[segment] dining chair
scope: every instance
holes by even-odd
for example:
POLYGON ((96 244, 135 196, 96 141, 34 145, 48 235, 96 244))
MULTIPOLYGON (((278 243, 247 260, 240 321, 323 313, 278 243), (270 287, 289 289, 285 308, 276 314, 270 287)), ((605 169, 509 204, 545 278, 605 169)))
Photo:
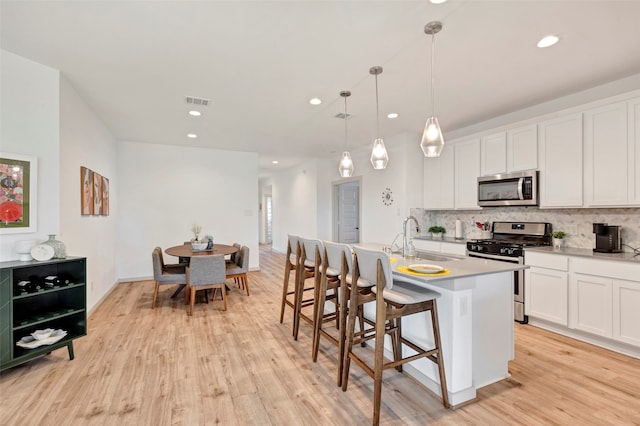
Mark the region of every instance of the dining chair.
POLYGON ((280 317, 279 322, 283 324, 285 308, 287 305, 293 309, 294 305, 294 301, 290 300, 290 296, 295 296, 295 280, 297 280, 300 251, 299 237, 292 235, 288 235, 284 271, 283 287, 281 303, 280 317), (289 285, 290 277, 292 270, 294 273, 294 290, 289 291, 289 285))
POLYGON ((249 266, 249 247, 243 245, 240 250, 236 253, 240 253, 236 257, 236 263, 226 263, 226 278, 233 278, 235 283, 242 289, 246 291, 248 297, 250 295, 247 274, 249 266))
POLYGON ((155 247, 152 253, 153 274, 154 280, 154 290, 152 302, 152 308, 155 308, 156 300, 160 285, 167 284, 178 284, 181 286, 174 294, 186 285, 185 265, 168 265, 164 264, 162 249, 159 247, 155 247))
POLYGON ((373 425, 379 425, 383 369, 394 368, 402 372, 402 364, 422 358, 428 359, 436 364, 439 376, 443 405, 449 409, 449 404, 440 336, 436 299, 441 295, 438 293, 411 283, 393 279, 390 260, 386 252, 371 250, 354 246, 353 281, 365 280, 374 285, 370 294, 365 295, 353 290, 350 295, 347 331, 342 383, 342 390, 347 391, 350 363, 353 359, 366 373, 374 379, 374 394, 373 425), (369 302, 376 302, 375 334, 364 336, 358 340, 375 338, 373 367, 353 351, 356 307, 369 302), (434 349, 425 349, 402 337, 401 318, 405 316, 423 312, 430 313, 430 322, 429 316, 425 316, 427 326, 432 328, 433 333, 434 349), (384 342, 386 333, 390 335, 392 345, 393 361, 386 361, 384 357, 384 342), (402 345, 407 346, 410 350, 406 357, 403 357, 402 345))
POLYGON ((214 289, 212 296, 212 301, 215 294, 215 289, 219 289, 222 295, 222 299, 225 312, 227 309, 227 304, 225 287, 226 277, 225 263, 224 256, 219 255, 213 256, 196 256, 191 258, 190 263, 186 270, 186 282, 187 286, 185 294, 185 302, 190 301, 189 316, 193 315, 193 310, 195 302, 195 295, 198 290, 214 289))
POLYGON ((299 243, 300 247, 300 255, 298 263, 298 270, 296 274, 294 299, 293 338, 297 341, 299 329, 300 320, 304 320, 313 325, 315 319, 317 315, 318 306, 316 302, 321 276, 321 270, 323 254, 324 250, 322 241, 315 239, 307 239, 301 238, 299 243), (313 306, 313 315, 308 315, 303 309, 309 306, 313 306), (313 297, 305 299, 304 294, 313 290, 313 297), (313 286, 305 286, 306 280, 313 278, 313 286))

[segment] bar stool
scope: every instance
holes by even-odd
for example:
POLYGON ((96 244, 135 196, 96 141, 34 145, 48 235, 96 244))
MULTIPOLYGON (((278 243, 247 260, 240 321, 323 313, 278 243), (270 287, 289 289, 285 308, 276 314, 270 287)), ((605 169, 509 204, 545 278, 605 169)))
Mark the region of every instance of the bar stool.
MULTIPOLYGON (((370 376, 374 379, 374 400, 373 425, 379 425, 383 369, 394 367, 401 372, 402 364, 424 357, 437 364, 444 407, 449 407, 444 365, 443 361, 436 301, 440 294, 422 287, 398 280, 393 280, 390 261, 388 255, 382 251, 370 250, 359 247, 354 247, 353 279, 357 282, 363 279, 375 285, 370 295, 362 295, 358 292, 351 291, 342 383, 343 392, 347 390, 350 363, 352 359, 370 376), (353 352, 355 320, 356 313, 355 306, 359 306, 370 301, 375 301, 376 307, 374 364, 373 368, 353 352), (401 332, 401 317, 420 312, 430 312, 435 345, 434 349, 426 350, 403 338, 401 332), (390 334, 392 342, 394 361, 384 362, 384 334, 390 334), (412 349, 416 354, 402 358, 402 343, 412 349)), ((369 339, 369 335, 362 338, 369 339)))
MULTIPOLYGON (((283 323, 285 307, 289 306, 293 309, 294 305, 294 301, 290 301, 287 297, 294 295, 296 291, 289 291, 289 282, 291 271, 294 271, 295 275, 294 280, 294 284, 297 277, 297 273, 299 262, 300 252, 299 237, 291 235, 288 235, 283 284, 283 290, 280 315, 280 323, 283 323)), ((295 290, 295 283, 294 288, 295 290)))
POLYGON ((295 341, 298 337, 299 327, 301 319, 313 325, 317 312, 318 307, 316 302, 317 298, 317 293, 320 285, 321 277, 322 256, 324 249, 322 242, 320 240, 300 238, 300 254, 296 276, 293 335, 295 341), (313 315, 309 316, 303 312, 303 308, 313 305, 313 315), (305 281, 311 278, 314 279, 312 287, 305 287, 305 281), (303 293, 313 290, 313 297, 305 299, 303 293))
MULTIPOLYGON (((348 303, 349 297, 349 285, 352 281, 352 255, 350 246, 323 240, 324 250, 324 262, 322 268, 322 274, 317 303, 318 308, 314 325, 312 356, 313 362, 317 361, 320 337, 323 336, 338 347, 338 364, 337 385, 341 387, 342 379, 343 356, 345 344, 348 303), (339 331, 337 339, 323 328, 323 324, 335 321, 335 326, 339 331), (324 313, 324 307, 327 300, 336 303, 336 308, 334 312, 324 313)), ((362 308, 360 306, 357 313, 361 332, 364 326, 365 322, 362 308)), ((363 287, 358 287, 359 291, 370 292, 371 284, 362 280, 363 287)))

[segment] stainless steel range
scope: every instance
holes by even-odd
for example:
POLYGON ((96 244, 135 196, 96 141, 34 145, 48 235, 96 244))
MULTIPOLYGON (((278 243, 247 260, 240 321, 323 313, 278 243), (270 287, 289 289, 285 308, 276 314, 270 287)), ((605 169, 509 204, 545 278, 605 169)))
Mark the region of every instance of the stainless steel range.
MULTIPOLYGON (((474 240, 467 242, 467 256, 515 263, 524 264, 524 248, 551 245, 552 237, 551 238, 552 228, 550 223, 528 222, 494 222, 492 227, 493 239, 474 240)), ((514 319, 523 324, 529 322, 524 310, 524 271, 514 271, 514 319)))

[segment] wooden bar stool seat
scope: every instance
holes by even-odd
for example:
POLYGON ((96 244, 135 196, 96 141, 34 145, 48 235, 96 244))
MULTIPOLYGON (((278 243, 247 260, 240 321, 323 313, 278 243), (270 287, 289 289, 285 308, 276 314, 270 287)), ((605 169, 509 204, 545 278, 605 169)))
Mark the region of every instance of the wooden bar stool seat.
POLYGON ((295 300, 291 300, 295 293, 295 283, 294 286, 294 290, 289 290, 289 284, 291 272, 294 271, 294 284, 297 278, 299 266, 300 248, 299 242, 300 238, 293 235, 288 235, 287 247, 284 270, 283 289, 279 322, 283 324, 285 308, 287 305, 293 309, 295 300))
POLYGON ((294 317, 293 334, 294 340, 297 340, 301 319, 313 325, 316 317, 318 307, 316 302, 318 297, 317 294, 320 286, 324 247, 321 240, 300 238, 300 253, 295 292, 294 317), (313 313, 310 315, 303 309, 309 306, 313 306, 313 313), (305 299, 304 294, 309 291, 313 291, 313 296, 305 299), (313 278, 313 285, 305 287, 307 280, 313 278))
POLYGON ((422 358, 426 358, 437 365, 443 403, 448 409, 449 405, 441 343, 436 300, 441 294, 407 282, 393 280, 390 261, 388 255, 382 251, 370 250, 354 246, 353 278, 356 282, 363 280, 374 284, 371 294, 363 295, 355 290, 350 293, 347 332, 342 382, 342 390, 347 391, 350 363, 353 359, 374 381, 374 399, 373 424, 378 426, 380 419, 381 396, 383 369, 394 368, 401 372, 402 364, 422 358), (376 306, 374 357, 374 366, 371 366, 353 351, 354 342, 372 339, 367 335, 356 338, 355 330, 356 307, 369 302, 375 302, 376 306), (422 312, 430 314, 435 346, 430 349, 425 349, 402 337, 401 317, 422 312), (387 333, 391 336, 393 361, 384 358, 384 338, 387 333), (411 355, 403 357, 402 345, 409 346, 411 355))

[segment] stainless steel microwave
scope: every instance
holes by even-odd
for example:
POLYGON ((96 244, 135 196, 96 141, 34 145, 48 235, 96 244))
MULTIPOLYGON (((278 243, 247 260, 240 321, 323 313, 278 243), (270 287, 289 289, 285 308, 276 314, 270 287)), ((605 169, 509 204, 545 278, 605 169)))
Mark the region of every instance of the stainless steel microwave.
POLYGON ((538 170, 531 170, 519 172, 478 177, 478 206, 531 206, 539 204, 538 197, 538 170))

